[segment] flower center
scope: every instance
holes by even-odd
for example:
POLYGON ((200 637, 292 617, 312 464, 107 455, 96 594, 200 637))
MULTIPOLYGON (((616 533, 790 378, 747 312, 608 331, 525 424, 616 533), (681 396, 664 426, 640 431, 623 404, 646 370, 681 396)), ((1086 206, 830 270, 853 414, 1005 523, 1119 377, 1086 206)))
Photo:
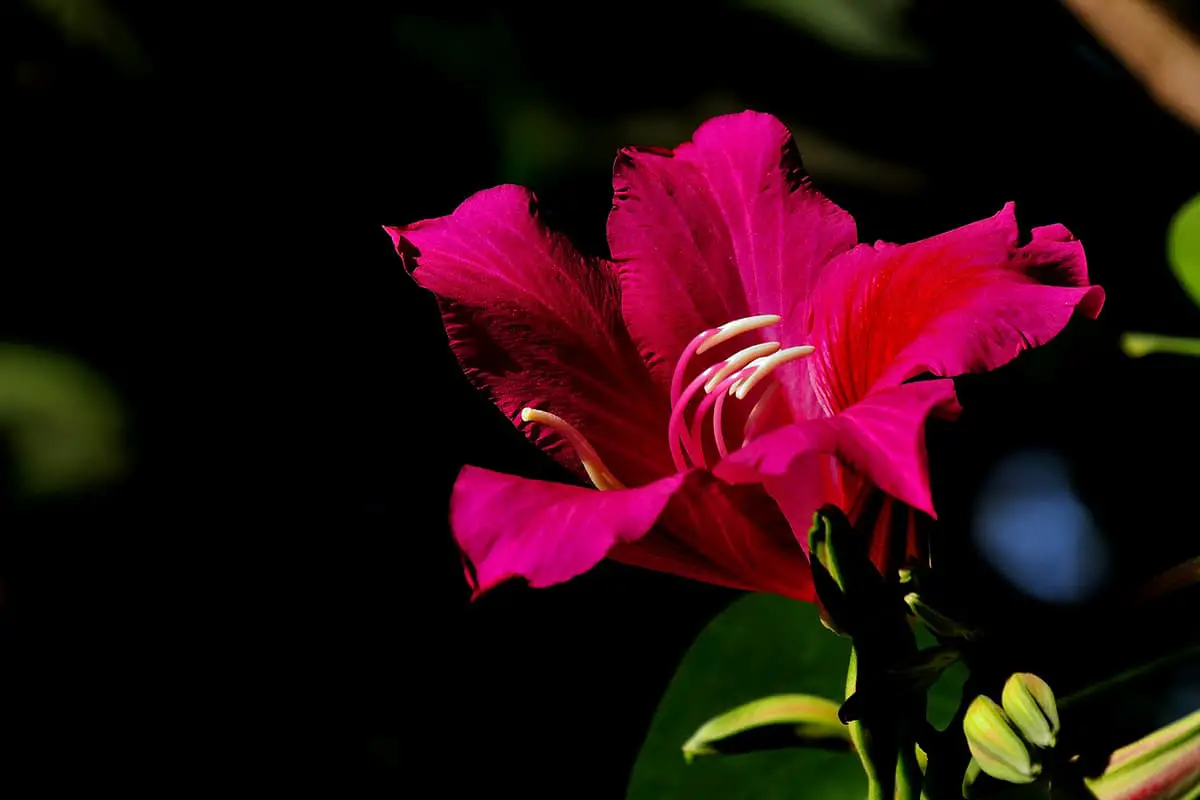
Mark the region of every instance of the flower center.
MULTIPOLYGON (((711 409, 713 438, 720 457, 728 455, 729 447, 724 434, 724 405, 729 396, 744 401, 750 392, 780 366, 813 353, 815 348, 808 345, 785 348, 778 342, 768 342, 751 345, 704 369, 684 388, 685 373, 693 357, 704 354, 716 346, 743 334, 780 323, 779 315, 757 315, 736 320, 698 334, 683 351, 673 374, 670 392, 672 407, 668 435, 672 458, 676 469, 683 471, 691 465, 704 469, 708 469, 703 446, 703 423, 711 409), (705 394, 693 416, 692 425, 686 424, 687 408, 702 389, 705 394)), ((743 431, 743 438, 774 398, 778 385, 772 383, 749 412, 743 431)))
MULTIPOLYGON (((670 387, 671 411, 668 434, 671 456, 677 470, 684 471, 692 466, 708 469, 704 453, 704 422, 711 410, 711 425, 716 449, 722 458, 729 454, 729 446, 724 434, 724 409, 727 398, 746 399, 750 392, 780 366, 813 353, 816 349, 808 345, 784 348, 776 341, 750 345, 707 367, 684 387, 686 371, 693 358, 741 335, 779 323, 782 318, 777 315, 756 315, 735 320, 700 333, 686 346, 676 365, 670 387), (688 425, 687 409, 702 390, 703 395, 688 425)), ((601 490, 626 488, 604 464, 596 450, 578 430, 558 416, 535 408, 524 408, 521 413, 521 421, 541 424, 556 430, 574 450, 593 485, 601 490)), ((742 434, 742 442, 777 394, 778 384, 770 384, 748 413, 742 434)))

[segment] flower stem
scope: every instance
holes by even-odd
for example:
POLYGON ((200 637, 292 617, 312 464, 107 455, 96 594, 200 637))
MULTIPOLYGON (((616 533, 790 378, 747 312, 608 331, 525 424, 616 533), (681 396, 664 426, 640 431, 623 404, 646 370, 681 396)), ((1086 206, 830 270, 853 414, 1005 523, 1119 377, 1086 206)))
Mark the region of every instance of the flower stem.
POLYGON ((1121 346, 1126 355, 1136 358, 1155 353, 1166 353, 1193 356, 1200 356, 1200 339, 1169 336, 1150 333, 1131 332, 1123 335, 1121 342, 1121 346))
POLYGON ((897 764, 897 775, 896 800, 919 800, 923 781, 923 774, 917 759, 914 742, 910 739, 906 741, 902 739, 897 764))
MULTIPOLYGON (((857 720, 849 723, 851 737, 861 761, 867 778, 868 784, 867 800, 894 800, 887 797, 875 763, 872 759, 866 731, 861 720, 857 720)), ((850 697, 855 692, 857 684, 858 662, 857 649, 852 646, 847 670, 846 689, 846 696, 850 697)))
POLYGON ((1183 649, 1115 675, 1062 698, 1057 703, 1060 709, 1087 699, 1095 695, 1100 694, 1155 671, 1185 660, 1192 656, 1200 654, 1200 644, 1195 644, 1183 649))

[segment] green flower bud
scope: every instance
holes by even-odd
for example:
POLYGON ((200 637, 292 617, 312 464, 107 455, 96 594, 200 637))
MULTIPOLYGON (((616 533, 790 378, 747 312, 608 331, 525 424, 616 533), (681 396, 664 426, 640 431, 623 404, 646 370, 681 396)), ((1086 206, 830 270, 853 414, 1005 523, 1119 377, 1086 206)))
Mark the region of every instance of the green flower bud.
POLYGON ((1045 681, 1030 673, 1016 673, 1007 680, 1002 693, 1002 705, 1004 710, 1026 740, 1037 747, 1045 749, 1054 747, 1060 724, 1053 692, 1045 681))
POLYGON ((997 779, 1018 784, 1030 783, 1040 774, 1041 766, 1032 761, 1029 751, 1020 736, 1016 733, 1003 709, 988 697, 980 695, 970 704, 963 723, 963 727, 970 751, 982 771, 997 779))
POLYGON ((711 719, 698 729, 683 746, 684 759, 689 763, 697 756, 740 753, 789 747, 809 747, 838 750, 853 750, 849 728, 838 719, 839 704, 826 698, 808 695, 791 694, 766 697, 739 706, 711 719))
POLYGON ((973 640, 978 638, 978 632, 967 627, 930 606, 924 602, 918 593, 910 592, 904 597, 904 601, 914 616, 921 621, 930 632, 939 638, 973 640))
POLYGON ((1098 778, 1084 778, 1087 787, 1098 800, 1136 800, 1140 798, 1194 798, 1200 795, 1200 710, 1112 753, 1106 771, 1098 778))

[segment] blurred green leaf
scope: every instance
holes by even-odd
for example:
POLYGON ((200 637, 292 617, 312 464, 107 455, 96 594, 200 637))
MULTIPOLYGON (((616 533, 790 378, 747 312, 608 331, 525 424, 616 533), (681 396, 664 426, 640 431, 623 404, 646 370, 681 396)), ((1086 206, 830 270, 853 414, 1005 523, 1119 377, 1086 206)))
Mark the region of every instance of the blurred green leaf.
POLYGON ((396 19, 395 34, 398 45, 409 55, 421 60, 431 69, 468 87, 485 88, 489 93, 502 92, 508 95, 524 80, 519 68, 520 52, 509 31, 492 16, 462 18, 451 22, 423 13, 402 13, 396 19))
POLYGON ((123 415, 118 401, 103 379, 78 361, 59 353, 13 344, 0 344, 0 422, 11 448, 17 491, 28 495, 41 496, 81 489, 119 477, 126 465, 123 415))
POLYGON ((1194 301, 1200 306, 1200 194, 1188 201, 1176 214, 1169 225, 1167 248, 1168 261, 1178 280, 1194 301))
POLYGON ((720 714, 702 725, 683 746, 684 759, 689 762, 697 755, 737 754, 764 750, 797 747, 814 747, 836 750, 847 750, 853 747, 847 726, 838 719, 838 703, 823 697, 800 694, 786 694, 767 697, 747 703, 720 714))
POLYGON ((924 48, 905 30, 905 17, 911 5, 910 0, 776 0, 746 0, 746 6, 773 15, 838 48, 858 56, 884 60, 918 60, 925 56, 924 48))
POLYGON ((102 0, 25 0, 29 5, 56 26, 68 41, 97 49, 125 68, 138 69, 145 67, 144 54, 133 33, 121 16, 102 0))

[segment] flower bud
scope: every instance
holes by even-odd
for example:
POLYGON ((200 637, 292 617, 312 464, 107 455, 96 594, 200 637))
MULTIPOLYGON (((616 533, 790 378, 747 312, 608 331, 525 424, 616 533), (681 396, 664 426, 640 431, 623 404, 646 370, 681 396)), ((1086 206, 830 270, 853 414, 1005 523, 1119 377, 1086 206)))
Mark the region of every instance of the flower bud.
POLYGON ((1015 732, 1004 710, 990 698, 980 695, 971 703, 964 718, 963 727, 970 751, 982 771, 997 779, 1018 784, 1031 783, 1041 771, 1040 765, 1032 761, 1029 751, 1019 735, 1015 732))
POLYGON ((924 602, 918 593, 910 592, 904 597, 904 601, 914 616, 921 621, 930 632, 939 638, 973 640, 978 638, 978 633, 930 606, 924 602))
POLYGON ((1060 724, 1053 692, 1045 681, 1030 673, 1016 673, 1009 678, 1004 687, 1001 700, 1004 710, 1026 740, 1037 747, 1045 749, 1054 747, 1060 724))
POLYGON ((1112 753, 1106 770, 1100 777, 1083 779, 1089 791, 1100 800, 1135 800, 1139 798, 1195 798, 1200 787, 1200 709, 1188 716, 1112 753))
POLYGON ((808 695, 791 694, 765 697, 737 707, 715 717, 701 726, 683 746, 684 759, 689 763, 697 756, 740 753, 789 747, 808 747, 839 750, 853 750, 849 728, 838 719, 839 704, 826 698, 808 695))

